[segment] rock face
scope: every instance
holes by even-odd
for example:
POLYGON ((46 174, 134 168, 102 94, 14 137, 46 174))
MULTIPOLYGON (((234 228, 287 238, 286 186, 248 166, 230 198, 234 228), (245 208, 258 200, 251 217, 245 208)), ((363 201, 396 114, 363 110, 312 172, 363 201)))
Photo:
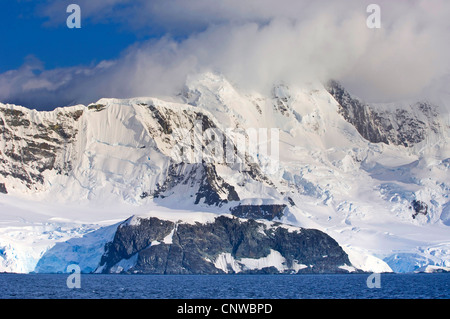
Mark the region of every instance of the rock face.
POLYGON ((272 220, 276 218, 280 218, 283 216, 283 212, 287 205, 281 204, 283 205, 272 204, 270 205, 241 205, 231 208, 230 210, 233 215, 242 218, 246 218, 263 219, 272 220))
MULTIPOLYGON (((341 238, 365 238, 374 234, 395 233, 397 222, 405 235, 404 227, 450 225, 449 182, 450 166, 448 142, 449 130, 447 114, 428 103, 373 105, 359 100, 334 81, 325 90, 322 85, 311 83, 302 87, 274 86, 272 92, 242 92, 221 76, 205 74, 189 80, 181 93, 166 100, 148 97, 124 99, 102 99, 91 105, 78 105, 41 112, 14 105, 0 103, 0 196, 6 205, 5 212, 12 214, 15 198, 24 198, 33 212, 35 199, 55 213, 55 219, 79 221, 78 211, 68 212, 60 209, 59 203, 78 203, 99 211, 99 220, 103 225, 103 213, 108 212, 108 220, 123 220, 131 209, 187 213, 211 213, 265 221, 260 222, 219 219, 212 223, 195 225, 154 220, 123 224, 113 242, 112 235, 100 243, 94 260, 88 244, 84 248, 91 262, 84 269, 88 273, 97 268, 106 242, 110 242, 99 271, 114 272, 123 270, 131 272, 176 273, 339 271, 338 265, 345 265, 343 258, 336 263, 331 256, 341 249, 322 233, 298 229, 298 234, 269 221, 276 221, 301 224, 311 218, 321 227, 336 233, 349 229, 353 234, 341 238), (306 247, 296 250, 304 242, 311 243, 312 251, 306 247), (321 265, 322 256, 330 261, 330 266, 321 265), (375 212, 378 223, 370 223, 375 212), (242 238, 242 243, 237 242, 230 238, 242 238)), ((0 246, 6 249, 0 256, 0 271, 33 271, 29 256, 42 256, 42 247, 49 247, 62 237, 37 232, 28 223, 29 213, 19 210, 16 217, 24 222, 22 231, 0 232, 0 246), (29 245, 19 243, 29 236, 33 254, 22 250, 29 245)), ((73 255, 81 251, 73 245, 63 245, 67 263, 74 262, 73 255)), ((43 229, 48 215, 39 214, 39 229, 43 229)), ((404 241, 391 235, 393 246, 404 241)), ((70 231, 64 231, 64 236, 76 236, 70 231)), ((404 238, 416 246, 416 239, 404 238)), ((55 255, 45 257, 47 265, 55 255)), ((441 240, 437 231, 436 243, 441 240)))
POLYGON ((423 141, 427 136, 427 132, 430 131, 436 133, 441 129, 437 120, 438 114, 434 105, 424 102, 418 102, 405 108, 401 108, 394 105, 390 106, 389 110, 380 110, 368 104, 353 96, 347 91, 337 81, 329 81, 326 87, 328 91, 336 100, 340 106, 339 113, 350 123, 355 127, 362 137, 371 142, 398 145, 408 147, 423 141))
POLYGON ((131 106, 104 104, 109 101, 86 106, 82 105, 58 109, 51 112, 37 112, 18 106, 0 104, 0 178, 4 178, 9 190, 34 191, 46 191, 54 185, 68 184, 73 181, 81 187, 76 193, 84 193, 81 197, 91 198, 95 194, 111 193, 111 190, 92 191, 99 185, 98 180, 106 179, 121 189, 123 199, 129 200, 144 199, 148 197, 162 199, 178 194, 192 203, 210 206, 221 206, 230 202, 239 202, 240 198, 237 187, 229 182, 234 180, 233 175, 242 174, 239 185, 260 184, 268 188, 274 186, 247 153, 239 154, 232 138, 223 138, 224 153, 216 158, 207 152, 213 143, 204 132, 210 129, 225 137, 227 132, 220 129, 213 115, 196 107, 178 104, 174 105, 149 98, 145 103, 134 99, 131 106), (226 162, 226 156, 234 157, 243 165, 234 167, 226 162), (122 177, 123 171, 108 169, 130 165, 127 176, 122 177), (195 148, 201 153, 200 159, 194 158, 195 148), (102 129, 106 122, 109 132, 102 129))
POLYGON ((413 215, 411 216, 415 219, 418 214, 420 214, 427 215, 428 211, 428 205, 422 201, 418 200, 413 200, 411 203, 411 209, 415 210, 414 211, 413 215))
POLYGON ((231 201, 240 201, 239 197, 233 186, 230 185, 223 180, 216 172, 215 165, 206 163, 192 164, 180 163, 178 164, 174 163, 169 166, 166 179, 162 185, 157 184, 157 188, 152 194, 154 198, 163 198, 167 196, 173 188, 180 184, 187 185, 196 189, 194 205, 202 202, 208 205, 220 206, 231 201))
POLYGON ((300 272, 325 273, 344 272, 351 264, 346 254, 334 240, 323 232, 316 230, 291 227, 279 223, 259 222, 252 219, 248 220, 219 216, 212 222, 201 224, 176 223, 154 217, 148 218, 132 217, 119 226, 112 242, 106 244, 104 254, 101 259, 99 268, 95 272, 108 273, 126 272, 131 273, 164 274, 209 274, 232 273, 295 273, 300 272))
POLYGON ((64 157, 67 149, 71 148, 76 138, 78 131, 76 127, 79 120, 83 113, 83 109, 72 108, 67 110, 55 112, 50 118, 40 119, 33 118, 31 111, 24 108, 3 106, 0 109, 0 140, 3 146, 0 152, 0 175, 4 178, 8 177, 19 180, 30 189, 37 189, 40 185, 44 184, 44 177, 43 173, 48 170, 54 170, 58 174, 66 174, 71 171, 72 166, 71 160, 64 157))

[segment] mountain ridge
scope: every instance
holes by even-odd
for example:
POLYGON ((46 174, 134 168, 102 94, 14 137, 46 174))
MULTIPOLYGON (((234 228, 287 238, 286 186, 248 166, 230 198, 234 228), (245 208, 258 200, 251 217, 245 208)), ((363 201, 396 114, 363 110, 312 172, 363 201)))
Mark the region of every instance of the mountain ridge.
MULTIPOLYGON (((0 202, 6 210, 18 211, 14 198, 31 204, 10 220, 33 220, 33 202, 56 207, 73 202, 75 210, 98 211, 98 217, 83 217, 94 230, 108 219, 117 221, 136 212, 159 209, 168 212, 212 212, 220 215, 239 211, 240 217, 267 218, 302 227, 319 229, 332 236, 347 250, 360 253, 353 256, 354 260, 372 260, 369 256, 377 256, 377 265, 389 268, 381 259, 391 261, 397 252, 414 254, 438 243, 445 244, 448 231, 448 169, 449 147, 447 142, 448 124, 438 116, 439 108, 433 105, 429 118, 421 112, 431 123, 411 112, 399 112, 404 117, 412 116, 406 123, 423 123, 422 135, 404 136, 417 131, 409 124, 400 136, 395 133, 400 122, 399 117, 375 121, 369 116, 349 117, 355 106, 373 110, 362 114, 386 115, 352 96, 340 86, 347 103, 318 83, 299 87, 277 84, 270 94, 241 92, 220 75, 209 73, 190 78, 180 95, 171 101, 155 98, 103 99, 91 104, 56 109, 50 112, 39 112, 16 106, 0 104, 0 178, 0 183, 7 194, 0 194, 0 202), (267 153, 251 154, 249 144, 244 152, 238 152, 239 137, 249 142, 248 135, 238 135, 247 129, 268 130, 274 128, 279 131, 279 158, 275 160, 267 153), (236 162, 223 161, 217 162, 210 147, 216 145, 210 136, 195 135, 196 124, 202 133, 210 129, 225 138, 236 162), (190 150, 197 141, 201 148, 202 160, 187 163, 180 160, 180 149, 190 150), (426 214, 416 212, 414 203, 427 205, 426 214), (423 236, 419 239, 410 237, 410 230, 418 228, 423 236), (375 125, 370 134, 365 137, 363 128, 375 125), (116 211, 116 205, 118 210, 106 218, 106 210, 116 211), (374 246, 372 239, 382 243, 374 246), (434 236, 426 235, 431 229, 434 236)), ((21 241, 8 226, 9 219, 0 234, 0 247, 6 244, 3 265, 11 262, 8 252, 21 241)), ((40 218, 37 222, 40 226, 53 218, 79 223, 78 214, 58 212, 56 216, 40 218)), ((44 236, 36 241, 47 243, 32 254, 40 255, 56 243, 44 236)), ((423 267, 420 260, 408 258, 408 270, 423 267)), ((443 267, 449 263, 447 258, 431 261, 443 267)), ((70 234, 60 235, 62 240, 70 239, 70 234)), ((356 268, 370 269, 364 262, 356 268)))

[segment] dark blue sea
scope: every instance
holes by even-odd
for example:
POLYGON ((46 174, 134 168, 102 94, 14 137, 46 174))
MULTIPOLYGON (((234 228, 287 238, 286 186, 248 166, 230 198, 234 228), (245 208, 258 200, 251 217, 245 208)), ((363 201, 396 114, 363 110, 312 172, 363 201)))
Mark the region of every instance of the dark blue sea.
POLYGON ((80 281, 80 288, 68 288, 67 283, 68 275, 60 274, 0 274, 0 299, 14 298, 27 299, 43 298, 48 299, 66 299, 70 298, 83 299, 218 299, 332 299, 413 299, 417 298, 432 299, 450 299, 450 274, 445 272, 440 274, 380 274, 379 288, 368 288, 367 283, 368 274, 332 275, 151 275, 107 275, 81 274, 80 281))

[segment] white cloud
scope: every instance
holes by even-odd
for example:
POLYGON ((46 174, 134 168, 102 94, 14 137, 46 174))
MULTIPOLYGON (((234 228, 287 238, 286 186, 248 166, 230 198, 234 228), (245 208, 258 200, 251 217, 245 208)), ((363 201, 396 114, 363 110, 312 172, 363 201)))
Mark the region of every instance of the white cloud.
MULTIPOLYGON (((114 19, 126 25, 133 20, 131 27, 143 31, 157 28, 184 40, 173 40, 169 37, 136 44, 127 50, 116 61, 104 61, 94 67, 79 67, 33 72, 28 61, 21 69, 0 74, 0 100, 11 100, 30 105, 62 105, 78 102, 88 103, 102 97, 123 97, 172 94, 180 89, 189 73, 211 70, 220 72, 244 88, 266 88, 278 81, 292 82, 317 78, 324 81, 330 78, 340 79, 356 94, 373 101, 392 100, 418 96, 433 85, 447 85, 448 81, 441 80, 450 73, 450 32, 450 3, 443 0, 380 1, 382 29, 369 29, 366 25, 366 6, 373 1, 322 1, 318 2, 291 0, 278 1, 260 0, 240 1, 236 0, 218 1, 197 0, 131 1, 122 0, 96 1, 79 0, 83 17, 94 23, 114 19)), ((52 2, 41 10, 50 17, 50 23, 61 18, 55 13, 63 2, 52 2)))

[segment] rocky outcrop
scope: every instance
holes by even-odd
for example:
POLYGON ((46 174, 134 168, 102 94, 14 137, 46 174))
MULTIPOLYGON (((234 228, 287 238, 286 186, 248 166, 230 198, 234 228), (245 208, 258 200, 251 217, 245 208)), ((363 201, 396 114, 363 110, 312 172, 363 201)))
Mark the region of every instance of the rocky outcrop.
POLYGON ((439 125, 437 121, 438 114, 436 110, 437 107, 427 102, 418 102, 408 108, 417 112, 420 116, 413 114, 406 109, 394 106, 387 112, 376 108, 368 104, 353 96, 347 91, 337 82, 332 80, 327 83, 326 88, 339 104, 339 112, 348 122, 352 124, 365 139, 373 143, 380 143, 399 145, 408 147, 423 141, 426 137, 429 131, 436 133, 439 131, 439 125))
MULTIPOLYGON (((149 167, 149 174, 159 175, 154 182, 137 194, 143 199, 147 197, 164 198, 183 189, 182 193, 186 193, 186 185, 189 188, 187 198, 192 198, 192 203, 219 206, 232 201, 239 201, 240 197, 234 186, 227 182, 218 170, 218 165, 228 165, 225 161, 225 154, 215 162, 203 160, 199 161, 185 158, 178 153, 194 149, 193 140, 199 139, 198 149, 203 150, 208 147, 209 139, 203 140, 201 134, 208 129, 219 130, 211 115, 196 108, 180 106, 181 109, 162 103, 147 103, 140 102, 134 105, 136 113, 143 115, 133 118, 133 126, 125 120, 122 124, 127 128, 132 127, 138 129, 141 124, 147 131, 138 134, 139 143, 147 143, 137 145, 105 142, 95 131, 90 132, 97 137, 89 139, 89 143, 96 143, 113 147, 131 146, 148 149, 147 160, 144 167, 149 167), (153 168, 151 163, 152 155, 156 158, 163 156, 168 165, 161 165, 161 159, 153 168), (190 136, 179 132, 188 129, 190 136), (177 148, 185 146, 186 150, 177 148)), ((81 120, 83 115, 90 118, 108 118, 117 116, 114 110, 101 103, 85 106, 70 107, 36 115, 33 111, 15 105, 0 105, 0 142, 4 144, 0 152, 0 175, 8 179, 12 179, 32 190, 42 190, 50 184, 44 179, 50 175, 45 172, 53 170, 56 174, 70 175, 75 167, 88 157, 89 165, 85 168, 91 172, 97 155, 82 151, 78 147, 85 147, 84 135, 80 137, 78 133, 79 129, 84 129, 89 121, 85 119, 81 120)), ((266 184, 270 183, 257 164, 249 164, 240 171, 234 167, 236 173, 242 173, 245 177, 243 181, 254 181, 266 184)), ((235 145, 231 145, 227 150, 235 152, 234 156, 242 156, 245 163, 249 158, 248 154, 238 155, 235 145)), ((85 190, 89 189, 90 181, 82 183, 85 190)), ((137 160, 129 163, 139 165, 145 161, 137 160)), ((230 139, 225 142, 232 144, 230 139)))
POLYGON ((321 231, 310 229, 296 228, 278 223, 262 222, 219 216, 213 222, 193 224, 163 220, 154 217, 146 218, 132 217, 117 228, 113 241, 107 244, 99 266, 96 272, 107 273, 123 272, 128 273, 173 274, 209 274, 232 273, 296 273, 301 272, 324 273, 345 272, 346 266, 351 265, 347 255, 336 241, 321 231))
POLYGON ((71 109, 56 113, 54 117, 40 121, 35 121, 30 115, 31 111, 21 108, 13 106, 0 106, 0 141, 5 144, 0 151, 0 175, 6 178, 9 177, 20 180, 24 184, 30 189, 37 184, 44 184, 44 178, 43 171, 54 170, 59 174, 66 174, 71 171, 72 165, 70 159, 65 159, 61 160, 65 151, 75 140, 77 134, 77 130, 75 124, 83 114, 83 110, 71 109))
POLYGON ((428 211, 428 206, 425 202, 418 200, 413 200, 411 203, 411 207, 409 208, 415 211, 412 216, 414 220, 418 214, 420 214, 427 215, 428 211))
POLYGON ((199 204, 200 200, 204 199, 204 203, 210 205, 220 205, 229 201, 239 201, 240 199, 234 187, 224 181, 217 173, 214 165, 208 165, 202 164, 203 171, 200 186, 196 195, 195 204, 199 204), (219 194, 223 193, 226 198, 222 198, 219 194))
POLYGON ((157 185, 156 190, 152 192, 141 194, 141 198, 145 198, 151 194, 155 198, 164 198, 172 193, 176 191, 177 186, 184 185, 188 185, 195 193, 195 197, 194 204, 202 203, 209 205, 221 206, 230 201, 239 201, 240 199, 234 187, 223 180, 217 173, 214 164, 200 163, 201 164, 172 163, 168 168, 165 181, 161 185, 157 185))
POLYGON ((268 205, 241 205, 234 207, 230 209, 231 213, 235 216, 242 218, 263 219, 272 220, 276 218, 280 218, 283 216, 283 212, 287 205, 283 204, 270 204, 268 205))

